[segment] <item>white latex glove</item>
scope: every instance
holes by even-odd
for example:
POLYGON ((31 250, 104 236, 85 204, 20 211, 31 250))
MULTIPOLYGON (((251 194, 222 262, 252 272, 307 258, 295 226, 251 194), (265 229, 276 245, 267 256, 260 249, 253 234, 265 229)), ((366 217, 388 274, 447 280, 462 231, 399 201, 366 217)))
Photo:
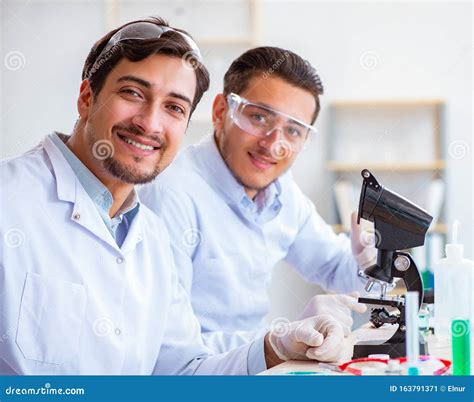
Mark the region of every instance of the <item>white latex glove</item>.
POLYGON ((345 348, 343 329, 339 322, 328 315, 320 315, 299 321, 282 324, 270 330, 268 337, 270 345, 277 356, 282 360, 288 360, 292 359, 303 360, 313 359, 326 362, 337 362, 342 359, 346 358, 347 348, 345 348))
POLYGON ((373 228, 371 232, 364 230, 361 224, 357 224, 357 212, 353 212, 351 215, 351 241, 352 253, 359 267, 364 269, 376 263, 376 256, 377 254, 375 246, 377 240, 377 236, 373 228))
POLYGON ((317 295, 311 298, 297 319, 300 320, 310 317, 324 314, 332 316, 335 319, 340 323, 343 329, 345 337, 349 336, 353 323, 353 319, 350 313, 353 311, 357 313, 364 313, 367 309, 366 305, 358 302, 359 294, 358 292, 353 292, 347 295, 343 294, 331 294, 317 295))

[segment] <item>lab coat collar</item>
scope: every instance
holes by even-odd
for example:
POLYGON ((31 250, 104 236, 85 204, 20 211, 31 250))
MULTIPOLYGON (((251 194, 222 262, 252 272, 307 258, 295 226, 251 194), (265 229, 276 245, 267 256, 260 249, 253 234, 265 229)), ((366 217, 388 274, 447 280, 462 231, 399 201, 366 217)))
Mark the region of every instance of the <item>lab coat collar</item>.
POLYGON ((142 226, 140 222, 140 210, 136 215, 129 230, 121 250, 103 221, 93 201, 82 186, 73 170, 61 152, 50 138, 46 137, 43 142, 44 148, 50 160, 56 180, 57 195, 59 200, 65 201, 73 203, 73 210, 70 219, 83 227, 103 241, 122 253, 128 252, 133 249, 143 238, 142 226))
POLYGON ((77 179, 74 172, 60 151, 49 136, 44 139, 43 144, 45 150, 48 156, 52 166, 54 175, 56 179, 57 195, 59 200, 71 202, 75 202, 76 196, 76 185, 77 179), (70 179, 74 176, 74 180, 70 179))
MULTIPOLYGON (((76 175, 79 181, 90 197, 94 202, 106 224, 112 220, 109 217, 109 212, 113 202, 113 197, 110 191, 82 162, 65 144, 70 137, 64 134, 55 132, 49 136, 52 141, 61 152, 76 175)), ((116 214, 124 215, 136 208, 139 208, 138 198, 135 188, 127 198, 116 214)))

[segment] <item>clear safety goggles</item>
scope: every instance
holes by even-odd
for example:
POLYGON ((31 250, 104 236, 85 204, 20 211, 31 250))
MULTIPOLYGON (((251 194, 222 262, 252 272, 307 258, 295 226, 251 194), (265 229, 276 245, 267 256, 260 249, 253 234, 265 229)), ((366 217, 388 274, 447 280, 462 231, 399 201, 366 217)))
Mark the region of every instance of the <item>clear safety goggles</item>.
POLYGON ((96 59, 89 75, 90 76, 101 67, 102 60, 106 60, 112 56, 106 57, 116 45, 125 40, 141 40, 158 39, 165 33, 171 31, 175 32, 183 37, 191 49, 189 56, 189 58, 194 57, 198 62, 202 62, 202 55, 197 45, 191 37, 170 27, 157 25, 155 23, 143 21, 128 25, 116 32, 110 39, 99 55, 96 59))
POLYGON ((303 149, 311 137, 317 134, 317 129, 291 116, 268 107, 253 103, 231 92, 227 97, 231 117, 234 123, 240 128, 250 134, 259 137, 263 137, 270 136, 277 128, 281 133, 279 140, 289 146, 293 152, 297 152, 303 149))

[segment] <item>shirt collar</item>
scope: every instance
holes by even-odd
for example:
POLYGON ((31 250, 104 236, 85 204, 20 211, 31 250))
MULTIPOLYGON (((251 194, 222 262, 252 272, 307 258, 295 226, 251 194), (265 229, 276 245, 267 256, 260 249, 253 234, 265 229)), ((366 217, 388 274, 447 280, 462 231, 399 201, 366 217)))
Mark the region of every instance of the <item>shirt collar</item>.
POLYGON ((197 152, 195 154, 198 159, 199 164, 204 168, 205 174, 205 179, 213 182, 213 187, 217 189, 223 196, 229 199, 236 204, 250 210, 255 213, 259 214, 268 208, 274 207, 275 203, 279 203, 279 197, 281 193, 281 186, 279 178, 273 182, 266 188, 258 193, 254 201, 249 198, 245 191, 244 187, 239 183, 226 164, 221 155, 215 142, 214 135, 207 135, 197 146, 197 152))
MULTIPOLYGON (((49 137, 60 151, 76 175, 79 181, 89 196, 102 213, 106 213, 108 215, 113 202, 113 197, 111 193, 107 188, 82 162, 66 145, 69 136, 59 133, 54 132, 49 137)), ((125 214, 139 207, 139 201, 135 188, 127 198, 115 216, 125 214)))

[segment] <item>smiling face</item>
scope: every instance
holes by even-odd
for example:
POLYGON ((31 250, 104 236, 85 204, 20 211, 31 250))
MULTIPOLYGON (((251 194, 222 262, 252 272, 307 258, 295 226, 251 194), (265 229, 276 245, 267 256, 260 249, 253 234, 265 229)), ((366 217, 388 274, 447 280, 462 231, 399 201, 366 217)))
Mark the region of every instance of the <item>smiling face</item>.
POLYGON ((185 65, 180 58, 159 54, 150 56, 138 62, 133 62, 123 58, 108 75, 103 87, 97 96, 93 97, 88 81, 83 81, 77 107, 80 114, 80 124, 83 128, 78 140, 81 145, 74 150, 81 160, 105 185, 112 180, 130 184, 146 183, 152 180, 169 165, 177 153, 186 129, 196 88, 196 78, 194 70, 185 65))
MULTIPOLYGON (((244 186, 245 190, 250 197, 254 198, 258 191, 264 189, 291 167, 298 153, 282 151, 278 145, 281 141, 280 130, 275 130, 266 137, 257 137, 248 133, 237 126, 230 117, 229 107, 224 95, 220 94, 215 99, 213 109, 213 117, 217 146, 225 162, 238 181, 244 186)), ((268 107, 293 117, 310 125, 314 114, 316 105, 314 97, 309 91, 295 86, 278 77, 272 77, 265 79, 260 75, 255 75, 249 82, 245 90, 237 94, 253 103, 268 107)))

